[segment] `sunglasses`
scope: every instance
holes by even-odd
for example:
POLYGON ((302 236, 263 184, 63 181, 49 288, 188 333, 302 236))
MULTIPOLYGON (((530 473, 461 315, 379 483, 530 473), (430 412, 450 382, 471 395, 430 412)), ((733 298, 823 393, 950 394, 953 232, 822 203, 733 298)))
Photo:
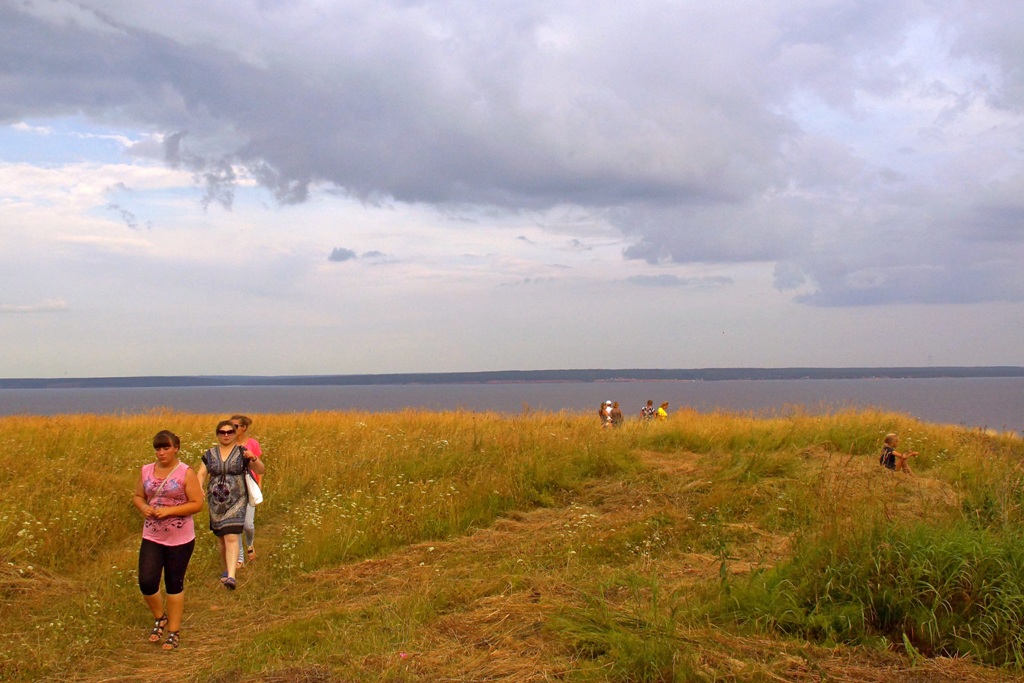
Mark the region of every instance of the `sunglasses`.
POLYGON ((235 430, 231 429, 233 430, 217 430, 216 434, 221 435, 227 435, 236 434, 235 430))

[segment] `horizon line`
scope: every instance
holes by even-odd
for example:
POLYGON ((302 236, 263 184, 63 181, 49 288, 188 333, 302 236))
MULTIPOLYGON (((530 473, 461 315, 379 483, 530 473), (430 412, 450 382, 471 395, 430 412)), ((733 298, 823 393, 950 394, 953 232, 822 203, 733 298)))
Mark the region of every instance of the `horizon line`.
POLYGON ((102 388, 125 387, 215 386, 226 386, 424 384, 478 383, 558 381, 568 382, 688 380, 716 381, 720 380, 807 379, 879 379, 1024 377, 1024 366, 1000 365, 996 366, 918 366, 780 367, 668 368, 570 369, 341 374, 274 375, 158 375, 67 377, 0 378, 0 388, 102 388))

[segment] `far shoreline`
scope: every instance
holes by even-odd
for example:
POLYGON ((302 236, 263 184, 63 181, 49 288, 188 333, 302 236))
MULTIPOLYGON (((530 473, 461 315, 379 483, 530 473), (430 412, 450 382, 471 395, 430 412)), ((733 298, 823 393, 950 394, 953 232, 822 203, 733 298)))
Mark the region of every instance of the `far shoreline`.
POLYGON ((177 387, 344 386, 491 384, 584 383, 619 383, 665 381, 789 380, 1011 378, 1024 377, 1024 366, 944 366, 940 367, 753 368, 645 369, 585 369, 486 371, 476 372, 262 376, 237 375, 217 376, 195 375, 165 376, 25 378, 0 378, 0 389, 165 388, 177 387))

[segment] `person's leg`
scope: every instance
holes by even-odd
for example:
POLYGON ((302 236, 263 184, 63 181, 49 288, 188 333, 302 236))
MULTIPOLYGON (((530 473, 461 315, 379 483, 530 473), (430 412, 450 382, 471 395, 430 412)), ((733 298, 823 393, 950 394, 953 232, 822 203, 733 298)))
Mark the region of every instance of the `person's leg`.
MULTIPOLYGON (((248 553, 248 558, 251 562, 255 555, 253 551, 255 531, 254 521, 256 506, 248 505, 247 509, 243 532, 245 547, 248 553)), ((240 547, 240 555, 242 550, 240 547)))
POLYGON ((184 603, 184 591, 176 594, 167 594, 166 598, 168 626, 167 627, 169 631, 176 632, 180 630, 183 615, 184 603))
POLYGON ((180 630, 182 620, 184 604, 184 579, 190 559, 194 549, 195 542, 194 540, 186 544, 167 548, 164 574, 167 610, 167 629, 174 634, 180 630))
POLYGON ((163 630, 167 623, 167 618, 159 588, 164 559, 162 554, 163 547, 156 543, 143 539, 139 554, 138 581, 141 593, 154 618, 154 625, 150 634, 150 642, 157 642, 162 635, 163 630))
POLYGON ((222 545, 222 558, 229 578, 234 579, 236 571, 236 559, 238 555, 239 547, 239 534, 226 534, 219 540, 222 545))
POLYGON ((228 569, 233 569, 234 562, 230 561, 230 556, 227 556, 225 536, 219 535, 217 537, 218 551, 223 570, 222 576, 231 575, 228 569))
POLYGON ((239 569, 243 566, 246 559, 245 554, 246 547, 252 547, 254 538, 254 518, 255 506, 246 505, 246 513, 243 525, 243 532, 241 540, 240 538, 237 566, 239 569))
POLYGON ((149 595, 143 595, 145 602, 150 609, 155 620, 162 620, 166 614, 161 594, 159 592, 149 595))

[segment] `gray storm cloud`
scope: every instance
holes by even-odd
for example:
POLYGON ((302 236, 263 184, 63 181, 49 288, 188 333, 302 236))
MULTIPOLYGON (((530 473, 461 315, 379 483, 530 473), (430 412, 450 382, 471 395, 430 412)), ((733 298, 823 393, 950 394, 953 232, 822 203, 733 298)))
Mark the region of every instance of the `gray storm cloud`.
POLYGON ((710 4, 541 2, 493 3, 230 3, 211 13, 205 3, 60 2, 0 5, 5 34, 0 53, 7 75, 0 83, 0 120, 11 122, 84 114, 98 121, 160 131, 162 149, 146 142, 132 151, 193 172, 207 203, 230 207, 240 173, 256 180, 284 204, 305 201, 315 186, 332 185, 358 197, 443 205, 464 204, 511 210, 569 205, 603 209, 632 244, 623 255, 653 263, 777 262, 777 287, 815 305, 1018 300, 1024 297, 1019 271, 1024 251, 1024 71, 1020 67, 1024 6, 1016 2, 788 1, 767 5, 735 1, 710 4))
POLYGON ((353 251, 349 249, 340 247, 335 247, 328 256, 328 260, 334 262, 344 262, 357 259, 358 255, 353 251))

